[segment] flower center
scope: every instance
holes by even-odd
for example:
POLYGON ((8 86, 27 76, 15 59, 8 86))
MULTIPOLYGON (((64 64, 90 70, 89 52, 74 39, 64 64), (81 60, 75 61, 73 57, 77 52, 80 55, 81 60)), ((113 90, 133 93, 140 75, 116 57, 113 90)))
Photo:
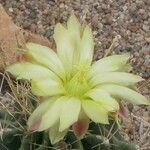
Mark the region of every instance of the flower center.
POLYGON ((85 93, 90 89, 86 79, 85 76, 85 74, 83 72, 79 72, 73 76, 66 84, 65 87, 66 91, 69 96, 74 96, 80 98, 82 98, 85 93))

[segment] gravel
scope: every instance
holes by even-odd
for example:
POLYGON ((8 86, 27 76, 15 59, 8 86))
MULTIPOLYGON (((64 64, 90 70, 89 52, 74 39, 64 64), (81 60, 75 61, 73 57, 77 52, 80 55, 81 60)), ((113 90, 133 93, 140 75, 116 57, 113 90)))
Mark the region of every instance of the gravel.
MULTIPOLYGON (((7 12, 12 18, 15 23, 21 27, 30 31, 41 34, 52 40, 53 31, 54 27, 57 22, 65 23, 70 13, 74 11, 76 15, 80 20, 81 22, 89 24, 92 28, 95 40, 95 52, 94 59, 98 59, 102 57, 111 44, 114 38, 119 35, 119 45, 115 47, 112 53, 116 53, 117 54, 121 53, 128 52, 132 54, 131 62, 133 66, 134 72, 140 75, 147 80, 144 83, 140 84, 141 88, 140 89, 145 96, 150 97, 150 83, 149 85, 150 77, 150 1, 146 0, 73 0, 75 1, 69 0, 0 0, 7 12)), ((131 123, 133 127, 130 129, 138 135, 135 138, 127 137, 141 147, 145 146, 142 142, 142 144, 138 141, 140 136, 139 133, 141 122, 135 116, 137 116, 146 120, 146 122, 150 122, 149 115, 150 109, 147 107, 142 107, 136 106, 129 110, 135 115, 131 117, 133 119, 131 123)), ((144 128, 145 130, 142 131, 143 135, 146 129, 148 129, 149 124, 145 124, 143 120, 143 124, 141 128, 144 128)), ((149 142, 146 139, 145 142, 149 142)))

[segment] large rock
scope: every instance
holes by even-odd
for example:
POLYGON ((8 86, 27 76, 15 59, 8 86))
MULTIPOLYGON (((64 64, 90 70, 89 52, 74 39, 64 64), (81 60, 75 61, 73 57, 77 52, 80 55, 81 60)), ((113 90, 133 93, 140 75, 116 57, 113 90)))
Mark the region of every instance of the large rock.
POLYGON ((45 46, 51 47, 51 42, 46 38, 42 36, 34 34, 28 31, 26 31, 16 26, 11 19, 7 14, 3 8, 1 4, 0 5, 0 70, 4 70, 5 67, 15 62, 23 59, 22 55, 23 53, 23 51, 19 50, 25 47, 25 43, 28 42, 33 42, 38 43, 45 46))

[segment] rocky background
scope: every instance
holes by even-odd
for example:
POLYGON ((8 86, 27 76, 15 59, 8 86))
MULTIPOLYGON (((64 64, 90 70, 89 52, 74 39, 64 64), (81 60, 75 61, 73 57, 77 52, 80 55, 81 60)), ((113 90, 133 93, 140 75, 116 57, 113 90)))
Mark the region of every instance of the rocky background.
MULTIPOLYGON (((0 2, 15 23, 17 25, 24 29, 28 30, 34 33, 40 34, 46 37, 51 41, 53 41, 52 36, 54 27, 57 22, 65 23, 70 13, 74 12, 81 22, 89 24, 92 28, 95 41, 95 52, 94 59, 98 59, 102 57, 106 51, 110 46, 114 38, 117 37, 118 44, 113 49, 112 53, 122 53, 129 52, 132 56, 130 61, 133 66, 134 72, 140 75, 147 80, 139 85, 139 89, 145 96, 150 97, 150 0, 0 0, 0 2)), ((137 145, 137 149, 142 150, 146 150, 150 149, 150 139, 150 107, 140 106, 133 106, 129 104, 126 104, 127 108, 129 109, 130 113, 129 117, 123 119, 123 133, 126 139, 133 142, 137 145)))

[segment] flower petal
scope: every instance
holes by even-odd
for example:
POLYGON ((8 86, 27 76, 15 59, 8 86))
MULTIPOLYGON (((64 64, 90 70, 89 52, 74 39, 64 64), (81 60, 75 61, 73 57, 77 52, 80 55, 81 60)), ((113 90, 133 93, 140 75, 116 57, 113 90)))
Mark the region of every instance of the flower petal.
POLYGON ((67 28, 69 32, 71 35, 71 36, 75 43, 75 45, 78 45, 80 41, 80 32, 81 28, 80 24, 78 20, 74 14, 72 14, 69 18, 67 22, 67 28))
POLYGON ((75 135, 80 139, 82 139, 86 133, 88 129, 90 121, 86 114, 81 110, 80 113, 78 120, 78 121, 73 124, 72 128, 75 135))
POLYGON ((65 130, 61 132, 59 130, 59 122, 58 122, 50 128, 49 132, 49 136, 51 143, 52 144, 56 144, 57 143, 64 138, 64 137, 67 133, 68 129, 65 130))
POLYGON ((27 55, 26 53, 27 57, 28 57, 32 60, 36 61, 38 63, 47 67, 55 73, 60 77, 63 78, 65 74, 65 72, 63 66, 63 65, 57 55, 52 49, 48 48, 48 47, 33 43, 27 43, 26 46, 28 50, 27 51, 27 55))
POLYGON ((113 83, 122 85, 127 86, 133 85, 138 82, 144 80, 142 77, 136 75, 130 74, 132 73, 118 72, 108 72, 104 73, 101 73, 97 75, 96 75, 89 81, 90 83, 93 87, 100 84, 107 83, 113 83))
MULTIPOLYGON (((80 33, 81 31, 81 27, 79 22, 74 14, 72 14, 69 18, 67 24, 67 28, 70 35, 72 39, 72 41, 74 44, 75 50, 74 48, 73 59, 73 66, 77 66, 79 62, 80 51, 79 48, 80 43, 81 39, 80 33)), ((74 67, 73 69, 75 69, 74 67)))
POLYGON ((128 67, 129 69, 129 65, 127 64, 126 63, 130 57, 130 55, 128 54, 125 54, 121 55, 115 55, 106 57, 101 59, 93 64, 90 71, 89 70, 89 74, 88 77, 90 78, 102 72, 118 71, 123 70, 121 69, 125 69, 124 72, 128 67))
POLYGON ((109 111, 114 111, 119 110, 119 106, 118 102, 109 95, 110 94, 105 91, 106 90, 96 88, 90 91, 86 94, 88 96, 94 100, 98 102, 102 105, 103 105, 104 108, 109 111))
POLYGON ((29 118, 27 123, 29 130, 30 131, 34 131, 38 130, 39 127, 41 122, 42 115, 47 111, 50 106, 55 101, 51 100, 47 100, 47 99, 39 105, 34 111, 29 118))
POLYGON ((60 116, 60 124, 59 131, 62 131, 69 127, 78 120, 78 117, 80 112, 81 104, 80 100, 73 97, 69 99, 65 101, 65 102, 62 107, 62 110, 60 116))
POLYGON ((33 93, 34 94, 38 96, 50 96, 59 95, 64 93, 64 89, 60 82, 55 81, 50 78, 46 78, 48 79, 43 79, 36 81, 32 80, 31 83, 32 88, 31 89, 33 93))
POLYGON ((94 48, 94 44, 92 32, 90 28, 88 27, 90 26, 86 26, 83 32, 83 35, 81 40, 80 51, 80 59, 79 63, 82 67, 82 65, 86 65, 89 66, 91 64, 93 56, 94 48))
POLYGON ((51 106, 51 108, 50 106, 48 110, 42 117, 41 123, 38 130, 38 131, 42 131, 47 129, 53 126, 59 119, 61 111, 62 106, 66 99, 65 97, 61 97, 57 99, 51 106))
POLYGON ((119 98, 124 99, 134 104, 142 104, 149 105, 150 103, 144 96, 139 93, 138 93, 135 91, 126 87, 121 86, 113 84, 109 84, 105 85, 99 86, 99 88, 103 89, 110 93, 111 95, 116 97, 119 98))
POLYGON ((122 117, 126 117, 127 118, 129 114, 129 111, 127 107, 125 106, 120 102, 119 104, 120 108, 118 112, 118 115, 122 117))
POLYGON ((83 100, 82 102, 82 106, 84 110, 84 111, 89 118, 93 121, 97 123, 109 124, 107 123, 109 123, 108 120, 108 111, 107 111, 102 107, 104 106, 102 106, 97 102, 95 102, 91 100, 83 100))
POLYGON ((32 79, 37 80, 45 78, 50 77, 53 79, 58 81, 59 79, 55 74, 48 69, 39 65, 34 64, 30 63, 18 63, 14 64, 8 67, 7 70, 9 72, 16 77, 18 78, 16 79, 25 79, 30 80, 32 79))
POLYGON ((75 47, 74 42, 71 37, 71 35, 70 35, 68 30, 60 24, 59 23, 55 26, 54 33, 54 39, 56 43, 57 51, 57 53, 59 57, 63 63, 64 67, 67 72, 67 75, 72 69, 72 67, 73 55, 75 47))

